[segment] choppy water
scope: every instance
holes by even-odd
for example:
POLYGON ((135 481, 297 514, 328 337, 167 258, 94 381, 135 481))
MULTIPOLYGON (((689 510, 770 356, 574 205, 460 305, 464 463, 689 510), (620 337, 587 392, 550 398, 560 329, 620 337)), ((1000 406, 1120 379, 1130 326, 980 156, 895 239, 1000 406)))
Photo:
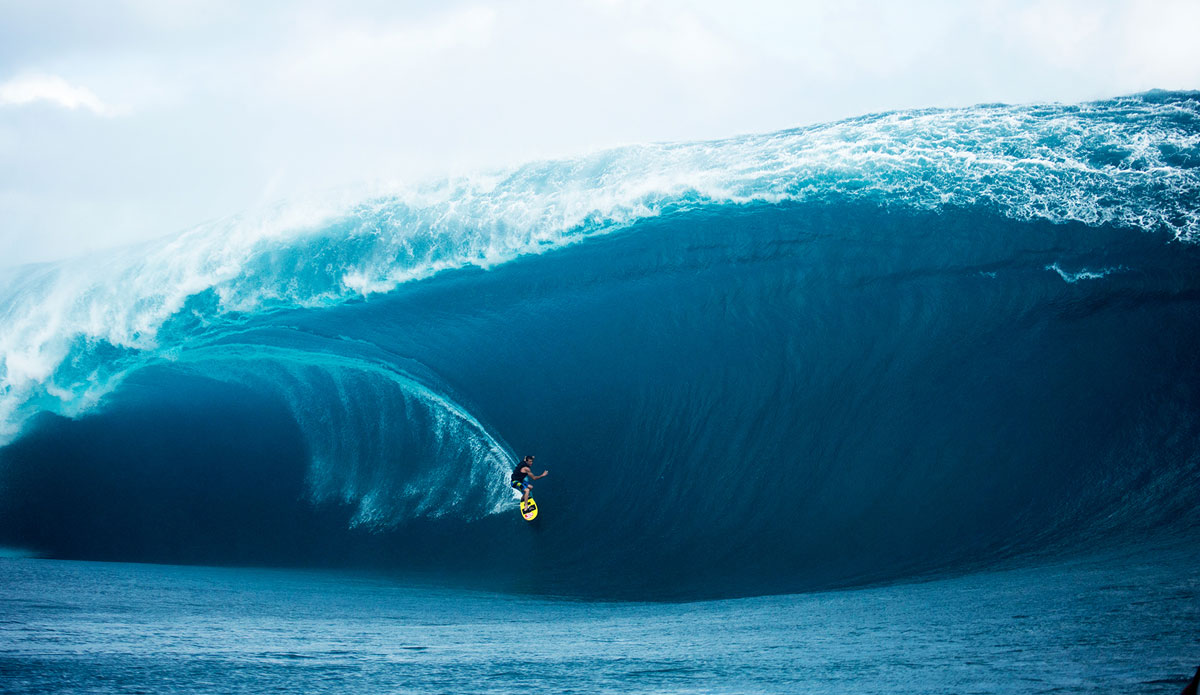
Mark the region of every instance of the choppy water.
POLYGON ((330 572, 227 569, 13 559, 0 560, 0 690, 7 692, 207 692, 604 693, 1178 693, 1200 661, 1200 578, 1194 573, 1200 554, 1193 546, 1094 557, 1049 566, 979 573, 931 582, 808 594, 673 604, 555 600, 412 585, 384 577, 330 572))

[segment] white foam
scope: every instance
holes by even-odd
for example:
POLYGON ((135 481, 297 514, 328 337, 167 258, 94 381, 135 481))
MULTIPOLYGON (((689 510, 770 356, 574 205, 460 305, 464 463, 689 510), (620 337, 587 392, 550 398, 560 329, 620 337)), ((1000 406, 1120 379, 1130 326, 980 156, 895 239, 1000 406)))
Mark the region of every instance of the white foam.
POLYGON ((1063 270, 1057 262, 1050 265, 1045 266, 1045 270, 1053 270, 1066 282, 1072 284, 1076 283, 1082 280, 1090 280, 1101 279, 1114 273, 1124 271, 1125 267, 1121 266, 1110 268, 1105 268, 1098 270, 1094 270, 1082 269, 1077 272, 1071 272, 1063 270))

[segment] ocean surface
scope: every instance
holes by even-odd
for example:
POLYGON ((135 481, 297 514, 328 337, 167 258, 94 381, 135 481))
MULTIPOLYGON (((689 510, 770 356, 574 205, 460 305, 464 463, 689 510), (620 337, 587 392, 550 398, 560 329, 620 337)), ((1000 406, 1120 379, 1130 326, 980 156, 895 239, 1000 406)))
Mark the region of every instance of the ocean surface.
POLYGON ((982 572, 924 583, 689 603, 595 602, 465 591, 342 572, 234 569, 18 559, 0 560, 0 596, 7 613, 0 623, 0 690, 7 692, 195 692, 598 693, 1178 693, 1189 680, 1200 645, 1200 577, 1182 567, 1196 567, 1200 554, 1194 547, 1155 547, 1151 562, 1119 552, 1040 567, 982 572))
POLYGON ((184 689, 213 662, 211 690, 306 686, 410 689, 422 679, 464 691, 549 683, 536 653, 510 667, 489 666, 518 644, 544 648, 558 689, 609 690, 843 692, 852 680, 886 677, 899 692, 1173 691, 1199 660, 1192 551, 1200 542, 1200 93, 1153 92, 1097 102, 904 111, 722 141, 641 145, 458 178, 284 202, 135 246, 51 264, 0 268, 0 544, 6 551, 1 653, 25 690, 54 690, 53 677, 106 678, 95 691, 184 689), (517 456, 536 454, 538 521, 522 521, 506 479, 517 456), (263 611, 234 611, 200 589, 215 582, 263 611), (78 597, 99 593, 117 618, 110 629, 78 597), (464 625, 492 635, 455 652, 464 625), (334 655, 300 644, 328 629, 334 655), (154 660, 169 652, 187 666, 159 668, 154 660), (270 571, 198 569, 202 566, 278 568, 270 571), (55 624, 72 635, 55 648, 55 624), (315 628, 323 604, 335 613, 315 628))

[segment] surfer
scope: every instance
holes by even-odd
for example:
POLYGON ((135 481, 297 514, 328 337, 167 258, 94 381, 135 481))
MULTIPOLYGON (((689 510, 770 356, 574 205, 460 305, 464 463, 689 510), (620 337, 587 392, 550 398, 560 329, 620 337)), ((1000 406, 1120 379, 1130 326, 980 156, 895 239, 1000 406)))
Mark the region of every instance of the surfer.
POLYGON ((532 487, 532 481, 540 479, 548 475, 548 471, 544 470, 542 474, 538 475, 533 474, 531 467, 534 459, 533 455, 526 455, 518 464, 511 476, 511 486, 522 493, 522 502, 528 500, 530 496, 532 487))

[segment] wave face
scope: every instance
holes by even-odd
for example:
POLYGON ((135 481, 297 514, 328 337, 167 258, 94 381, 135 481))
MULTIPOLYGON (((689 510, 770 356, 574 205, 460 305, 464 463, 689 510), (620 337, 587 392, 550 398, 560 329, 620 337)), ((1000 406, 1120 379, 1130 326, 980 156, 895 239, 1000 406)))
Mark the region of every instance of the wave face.
POLYGON ((0 287, 0 542, 60 557, 149 561, 382 566, 443 573, 496 588, 613 597, 699 597, 781 592, 901 578, 1196 532, 1200 450, 1200 97, 1193 93, 1152 93, 1097 103, 896 112, 792 131, 713 142, 633 147, 344 201, 284 205, 94 259, 10 269, 0 287), (533 452, 552 475, 536 484, 542 519, 526 525, 517 515, 506 477, 518 453, 533 452))

